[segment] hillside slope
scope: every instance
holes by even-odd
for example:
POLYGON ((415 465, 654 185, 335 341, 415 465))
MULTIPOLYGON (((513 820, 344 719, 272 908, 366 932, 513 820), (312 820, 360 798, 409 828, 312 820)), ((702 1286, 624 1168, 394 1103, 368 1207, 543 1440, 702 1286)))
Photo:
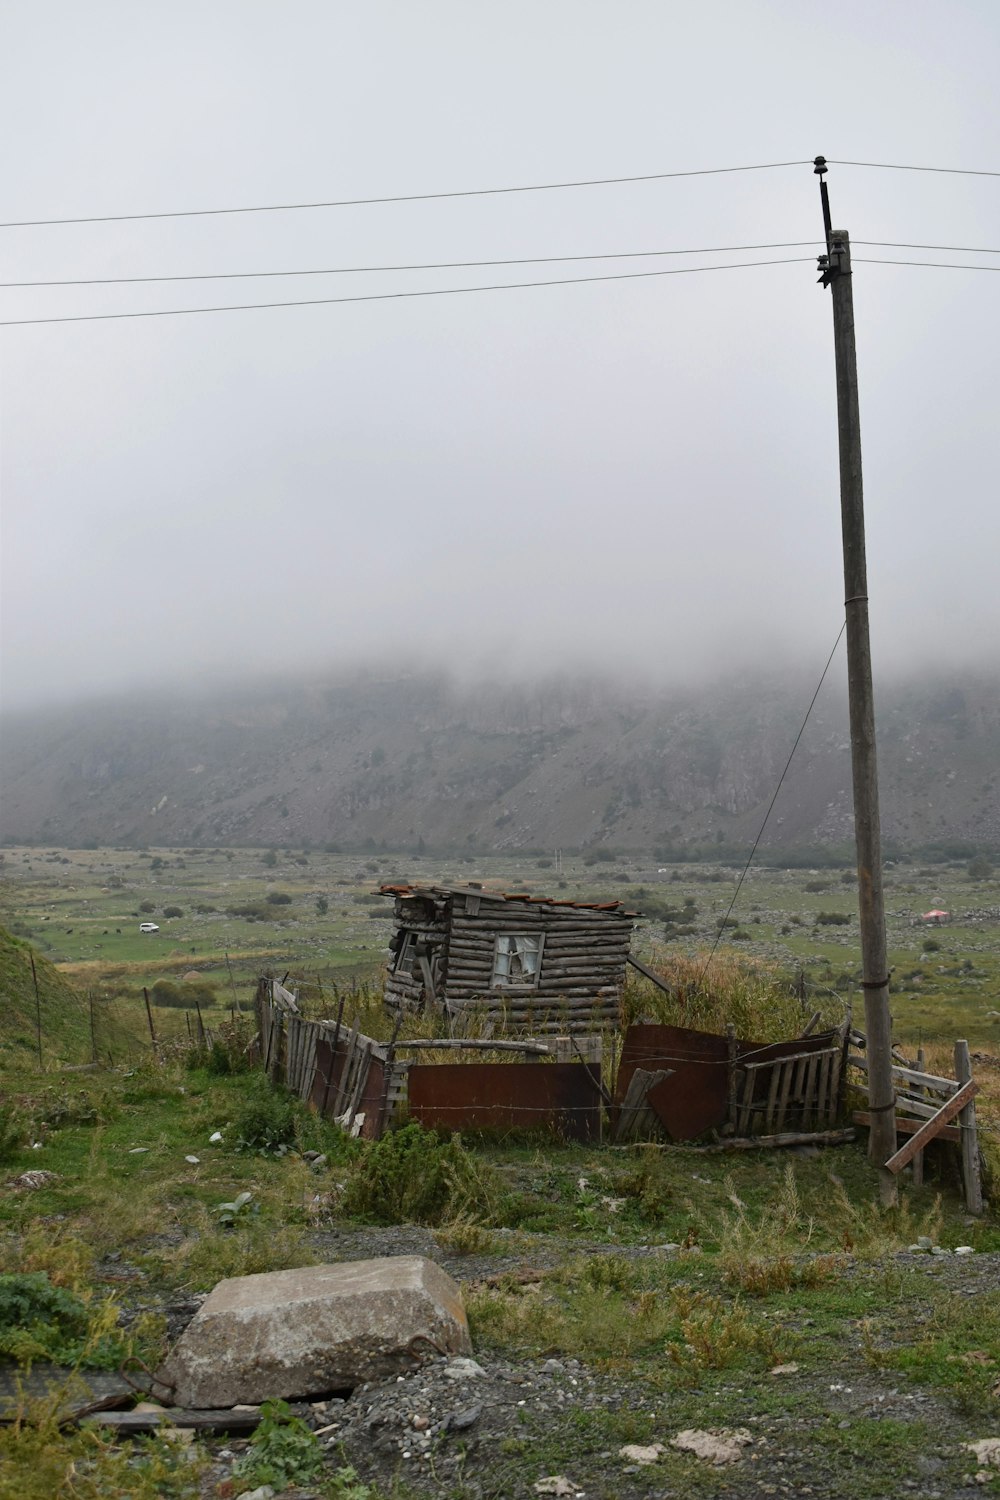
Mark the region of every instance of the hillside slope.
MULTIPOLYGON (((206 696, 139 698, 22 716, 6 723, 0 838, 8 842, 144 845, 316 845, 503 849, 607 846, 675 851, 745 846, 759 825, 798 731, 814 685, 804 680, 743 679, 700 689, 657 690, 580 679, 460 688, 439 676, 357 676, 351 679, 291 682, 206 696)), ((887 843, 917 848, 950 843, 981 847, 1000 846, 1000 678, 994 675, 886 687, 878 692, 878 717, 883 826, 887 843)), ((853 833, 845 684, 828 681, 810 720, 768 828, 767 848, 848 843, 853 833)))
POLYGON ((37 1005, 31 965, 32 951, 31 946, 0 927, 0 1068, 37 1059, 37 1026, 40 1013, 43 1056, 74 1062, 82 1061, 89 1044, 89 1019, 86 1004, 72 989, 48 960, 35 949, 34 960, 38 989, 37 1005))

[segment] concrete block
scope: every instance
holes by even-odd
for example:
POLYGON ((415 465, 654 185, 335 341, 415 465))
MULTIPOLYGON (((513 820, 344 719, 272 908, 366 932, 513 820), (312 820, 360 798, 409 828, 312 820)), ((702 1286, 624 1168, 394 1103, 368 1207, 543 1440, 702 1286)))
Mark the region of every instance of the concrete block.
POLYGON ((469 1355, 472 1349, 459 1285, 432 1261, 415 1255, 300 1268, 224 1280, 216 1286, 159 1370, 156 1379, 170 1390, 173 1404, 195 1408, 224 1408, 276 1398, 304 1398, 409 1371, 430 1355, 469 1355))

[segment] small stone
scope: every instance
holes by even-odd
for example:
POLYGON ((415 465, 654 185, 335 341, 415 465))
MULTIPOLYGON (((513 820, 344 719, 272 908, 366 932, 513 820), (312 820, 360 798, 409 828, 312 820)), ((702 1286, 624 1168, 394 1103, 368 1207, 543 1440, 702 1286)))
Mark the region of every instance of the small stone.
POLYGON ((302 1154, 303 1159, 309 1162, 313 1162, 319 1157, 321 1153, 315 1150, 304 1150, 302 1154))
POLYGON ((200 1158, 194 1155, 189 1154, 184 1158, 187 1163, 194 1165, 200 1164, 200 1158))
POLYGON ((946 1257, 951 1255, 951 1251, 944 1247, 934 1246, 930 1252, 933 1256, 940 1257, 946 1257))
POLYGON ((478 1362, 471 1358, 463 1357, 456 1357, 449 1360, 443 1372, 448 1379, 458 1380, 485 1377, 486 1372, 478 1362))
POLYGON ((274 1489, 269 1485, 263 1485, 251 1491, 243 1491, 235 1500, 273 1500, 275 1493, 274 1489))
POLYGON ((773 1376, 783 1376, 795 1374, 799 1371, 799 1365, 793 1361, 788 1363, 777 1365, 771 1369, 769 1373, 773 1376))
POLYGON ((625 1458, 631 1464, 638 1466, 646 1466, 654 1464, 666 1450, 663 1444, 658 1443, 647 1446, 630 1444, 622 1446, 619 1450, 619 1457, 625 1458))
POLYGON ((751 1434, 745 1429, 708 1431, 687 1428, 671 1440, 671 1445, 683 1451, 692 1452, 697 1456, 718 1465, 737 1461, 743 1456, 742 1449, 753 1442, 751 1434))
POLYGON ((974 1247, 966 1245, 955 1247, 954 1254, 957 1256, 966 1256, 973 1255, 975 1252, 974 1247))
POLYGON ((448 1419, 448 1430, 453 1431, 460 1431, 469 1429, 478 1422, 482 1414, 482 1406, 476 1405, 452 1414, 448 1419))
POLYGON ((917 1243, 917 1248, 926 1251, 931 1251, 933 1248, 933 1240, 927 1236, 919 1236, 917 1243))
POLYGON ((319 1171, 327 1166, 328 1159, 326 1155, 316 1155, 311 1162, 311 1166, 314 1171, 319 1171))
POLYGON ((130 1148, 128 1155, 129 1154, 148 1154, 149 1148, 142 1147, 130 1148))
POLYGON ((222 1143, 223 1139, 222 1131, 215 1131, 210 1135, 209 1140, 211 1144, 217 1144, 222 1143))

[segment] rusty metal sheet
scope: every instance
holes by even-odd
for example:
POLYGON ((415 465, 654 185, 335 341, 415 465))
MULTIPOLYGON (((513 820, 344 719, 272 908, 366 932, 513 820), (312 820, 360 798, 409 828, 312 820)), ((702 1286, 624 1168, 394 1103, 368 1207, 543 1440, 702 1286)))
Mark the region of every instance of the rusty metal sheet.
POLYGON ((673 1140, 690 1140, 725 1123, 728 1103, 728 1044, 725 1037, 675 1026, 652 1024, 631 1025, 625 1035, 615 1094, 616 1103, 620 1105, 636 1067, 671 1070, 671 1076, 654 1087, 648 1095, 648 1102, 673 1140))
MULTIPOLYGON (((726 1123, 728 1114, 729 1048, 727 1037, 676 1026, 638 1023, 626 1031, 616 1085, 615 1104, 620 1106, 636 1067, 650 1069, 669 1068, 673 1074, 650 1091, 647 1100, 673 1141, 691 1140, 726 1123)), ((805 1038, 796 1038, 768 1044, 739 1039, 734 1043, 737 1068, 741 1060, 768 1061, 807 1052, 820 1052, 829 1048, 838 1034, 827 1032, 805 1038)))
POLYGON ((410 1069, 408 1081, 409 1117, 430 1128, 473 1131, 550 1131, 563 1138, 582 1141, 597 1141, 601 1133, 600 1068, 580 1063, 503 1063, 417 1064, 410 1069))
POLYGON ((345 1061, 344 1051, 340 1049, 334 1058, 332 1042, 322 1037, 317 1037, 313 1082, 310 1094, 310 1103, 319 1113, 332 1117, 336 1112, 337 1092, 345 1061))

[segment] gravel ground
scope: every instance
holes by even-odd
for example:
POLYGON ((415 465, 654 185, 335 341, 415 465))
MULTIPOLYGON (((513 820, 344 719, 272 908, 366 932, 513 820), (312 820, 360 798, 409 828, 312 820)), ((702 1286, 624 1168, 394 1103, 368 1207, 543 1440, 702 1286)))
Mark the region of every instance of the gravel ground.
MULTIPOLYGON (((963 1444, 1000 1435, 1000 1425, 965 1416, 949 1398, 864 1363, 857 1326, 844 1326, 844 1364, 826 1371, 794 1370, 785 1376, 719 1376, 699 1390, 662 1390, 646 1370, 604 1372, 568 1358, 520 1359, 477 1353, 474 1360, 436 1360, 403 1377, 357 1388, 347 1399, 329 1399, 301 1408, 327 1452, 331 1472, 350 1464, 377 1495, 449 1500, 530 1500, 545 1492, 603 1500, 654 1500, 674 1496, 822 1497, 826 1500, 893 1500, 906 1493, 937 1500, 1000 1492, 1000 1468, 983 1472, 963 1444), (745 1433, 738 1461, 718 1466, 671 1446, 680 1431, 701 1427, 745 1433), (627 1443, 664 1446, 651 1464, 620 1452, 627 1443), (564 1484, 540 1490, 535 1486, 559 1478, 564 1484)), ((441 1249, 430 1230, 411 1227, 326 1230, 315 1237, 316 1252, 328 1261, 390 1255, 427 1255, 467 1285, 513 1271, 522 1276, 556 1267, 565 1260, 565 1248, 552 1236, 499 1235, 489 1255, 458 1256, 441 1249)), ((937 1285, 969 1298, 995 1296, 1000 1288, 1000 1253, 956 1257, 902 1254, 879 1267, 850 1267, 848 1276, 878 1276, 897 1267, 926 1275, 929 1296, 937 1285)), ((213 1460, 202 1494, 221 1500, 243 1493, 231 1467, 247 1443, 220 1438, 211 1442, 213 1460)), ((673 1247, 574 1244, 571 1253, 672 1257, 673 1247)), ((179 1334, 201 1299, 189 1299, 166 1308, 171 1336, 179 1334)), ((318 1490, 292 1490, 283 1493, 304 1500, 318 1490)))

